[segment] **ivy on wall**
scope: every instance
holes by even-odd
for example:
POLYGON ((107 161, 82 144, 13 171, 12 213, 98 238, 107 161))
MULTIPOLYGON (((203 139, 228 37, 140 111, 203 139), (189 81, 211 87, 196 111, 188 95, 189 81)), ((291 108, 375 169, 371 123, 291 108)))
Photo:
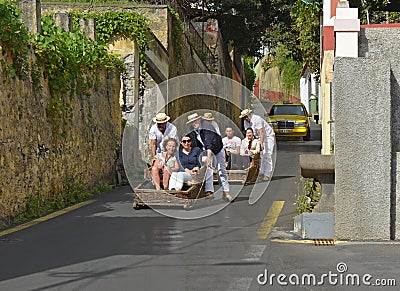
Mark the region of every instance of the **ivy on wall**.
POLYGON ((262 70, 266 71, 271 68, 276 67, 279 69, 280 75, 282 79, 283 93, 287 96, 291 95, 294 92, 299 91, 300 87, 299 81, 301 73, 302 67, 302 63, 294 59, 292 55, 293 52, 287 48, 284 44, 278 43, 274 50, 275 55, 268 55, 263 59, 262 66, 262 70))
MULTIPOLYGON (((89 99, 95 86, 96 80, 96 73, 98 69, 113 69, 121 72, 126 69, 124 63, 114 54, 108 52, 106 46, 113 36, 130 37, 134 38, 139 48, 141 71, 141 75, 145 74, 145 52, 148 48, 149 42, 148 38, 149 28, 146 18, 134 12, 118 12, 112 11, 101 13, 95 13, 85 14, 73 13, 74 32, 68 32, 54 25, 53 19, 47 16, 43 17, 41 33, 30 35, 20 19, 20 12, 15 3, 9 0, 0 0, 0 52, 6 57, 0 61, 2 70, 8 77, 17 75, 22 78, 30 71, 32 81, 35 87, 40 89, 41 74, 39 68, 43 69, 44 77, 48 80, 50 92, 52 98, 46 109, 46 114, 53 122, 53 129, 66 138, 66 128, 72 121, 73 116, 72 103, 74 96, 89 99), (87 19, 92 18, 96 20, 96 30, 97 40, 89 39, 79 31, 79 18, 87 19), (37 57, 37 63, 30 68, 26 58, 31 47, 37 57)), ((91 122, 91 108, 89 108, 88 121, 91 122)))
POLYGON ((0 52, 4 57, 0 62, 2 70, 8 78, 18 75, 19 77, 23 76, 24 72, 23 68, 26 62, 26 58, 29 48, 29 38, 28 29, 23 24, 20 18, 21 11, 10 1, 0 0, 0 52))
MULTIPOLYGON (((124 70, 124 64, 117 56, 108 52, 102 43, 88 39, 86 36, 79 32, 68 32, 59 27, 54 25, 54 20, 47 16, 42 18, 42 26, 41 33, 33 35, 32 40, 32 46, 36 55, 40 65, 44 68, 44 76, 48 79, 50 92, 52 98, 46 109, 47 116, 53 120, 53 129, 64 137, 66 137, 66 126, 71 124, 73 116, 73 112, 71 103, 75 95, 85 98, 89 98, 95 85, 96 73, 97 69, 116 69, 120 71, 124 70)), ((91 122, 91 107, 89 111, 88 121, 91 122)))
POLYGON ((74 31, 79 31, 79 19, 82 18, 86 20, 89 19, 94 19, 96 23, 96 33, 97 41, 105 45, 111 41, 112 37, 118 36, 126 38, 133 38, 137 44, 139 49, 139 57, 142 75, 145 73, 146 66, 145 57, 145 53, 149 48, 149 40, 148 35, 150 30, 147 19, 143 16, 134 12, 112 11, 106 11, 108 12, 92 13, 72 13, 74 31))

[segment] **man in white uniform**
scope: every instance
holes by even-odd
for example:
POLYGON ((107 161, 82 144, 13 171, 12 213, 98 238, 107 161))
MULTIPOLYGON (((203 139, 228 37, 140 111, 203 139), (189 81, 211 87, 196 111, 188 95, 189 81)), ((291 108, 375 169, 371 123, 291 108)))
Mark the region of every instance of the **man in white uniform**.
POLYGON ((264 182, 270 180, 273 171, 272 156, 275 143, 275 134, 271 126, 261 117, 257 115, 253 114, 251 109, 244 109, 241 113, 239 117, 244 119, 244 125, 245 129, 251 127, 253 130, 256 138, 260 140, 261 148, 261 159, 260 172, 261 178, 264 182))
POLYGON ((176 139, 179 145, 179 139, 177 133, 177 128, 171 123, 167 121, 171 118, 164 113, 158 113, 154 119, 153 117, 153 122, 155 122, 150 129, 149 133, 149 137, 151 144, 151 151, 153 159, 157 153, 160 153, 165 150, 163 147, 163 141, 172 138, 176 139))

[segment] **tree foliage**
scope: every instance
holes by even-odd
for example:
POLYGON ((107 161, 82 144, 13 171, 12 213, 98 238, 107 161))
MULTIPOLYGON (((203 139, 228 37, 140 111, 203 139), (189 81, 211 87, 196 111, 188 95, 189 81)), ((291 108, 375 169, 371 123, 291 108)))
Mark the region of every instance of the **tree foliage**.
MULTIPOLYGON (((307 64, 312 72, 319 73, 320 63, 320 17, 322 13, 322 0, 208 0, 181 0, 191 20, 200 21, 214 18, 218 20, 224 39, 233 41, 238 52, 243 55, 250 56, 260 56, 260 48, 265 47, 270 57, 264 67, 272 66, 272 58, 287 59, 288 63, 296 64, 296 68, 300 64, 307 64), (284 52, 284 57, 276 55, 284 52), (285 47, 284 51, 281 46, 285 47)), ((370 23, 380 23, 392 20, 400 20, 399 13, 387 13, 383 11, 389 0, 376 0, 372 1, 362 0, 349 0, 350 7, 358 7, 361 23, 367 23, 367 16, 370 23)))
POLYGON ((244 59, 244 70, 246 81, 246 86, 249 90, 253 90, 253 86, 256 78, 256 75, 253 69, 254 61, 254 57, 247 57, 245 58, 244 59))
POLYGON ((297 0, 294 5, 291 11, 291 17, 293 21, 292 26, 297 38, 298 49, 301 55, 302 62, 307 64, 311 72, 315 72, 318 74, 320 66, 320 16, 322 12, 322 2, 314 1, 307 4, 300 0, 297 0))
POLYGON ((225 40, 234 42, 235 47, 240 54, 251 56, 259 55, 259 49, 262 43, 262 38, 265 28, 268 24, 270 12, 271 0, 203 0, 188 0, 183 2, 183 5, 187 14, 194 21, 204 21, 210 18, 217 19, 225 40))
POLYGON ((359 16, 361 24, 374 23, 382 23, 387 21, 386 17, 386 13, 383 11, 385 6, 389 4, 391 0, 376 0, 372 1, 362 0, 349 0, 350 7, 355 7, 359 8, 359 16))

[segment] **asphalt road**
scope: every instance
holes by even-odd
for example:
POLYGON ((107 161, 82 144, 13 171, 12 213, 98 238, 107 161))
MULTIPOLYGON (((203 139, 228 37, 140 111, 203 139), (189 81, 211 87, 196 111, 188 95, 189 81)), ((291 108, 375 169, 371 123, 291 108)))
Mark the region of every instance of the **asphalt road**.
MULTIPOLYGON (((308 142, 297 140, 279 140, 277 161, 273 179, 260 200, 254 205, 248 205, 248 198, 253 186, 247 186, 242 189, 236 201, 216 213, 200 219, 185 220, 166 217, 150 209, 132 210, 133 192, 129 186, 120 187, 98 196, 95 201, 80 208, 22 230, 0 237, 0 290, 208 290, 297 290, 301 288, 307 290, 320 290, 333 287, 326 282, 324 286, 284 286, 276 282, 276 275, 282 274, 301 274, 305 272, 335 272, 339 261, 347 262, 354 270, 364 274, 368 272, 386 279, 398 272, 400 264, 396 245, 372 245, 348 244, 326 247, 317 247, 310 244, 292 243, 286 238, 292 229, 295 212, 294 200, 300 175, 298 160, 299 153, 318 153, 320 149, 320 132, 316 129, 312 134, 313 140, 308 142), (275 276, 263 285, 264 277, 259 275, 267 271, 275 276), (276 239, 287 239, 283 243, 276 239)), ((213 203, 218 205, 221 201, 217 198, 213 203)))

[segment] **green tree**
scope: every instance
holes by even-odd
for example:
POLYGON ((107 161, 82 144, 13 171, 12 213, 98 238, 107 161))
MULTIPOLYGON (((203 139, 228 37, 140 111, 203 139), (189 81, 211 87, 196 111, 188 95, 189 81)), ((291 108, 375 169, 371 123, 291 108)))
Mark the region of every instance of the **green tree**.
POLYGON ((269 20, 271 0, 188 0, 182 4, 189 18, 195 21, 205 21, 210 18, 217 18, 223 36, 225 41, 233 41, 235 47, 240 54, 244 54, 250 56, 260 55, 259 50, 262 43, 262 37, 269 20))
POLYGON ((300 53, 302 62, 307 64, 311 72, 319 73, 320 65, 320 17, 322 10, 322 2, 313 0, 308 3, 305 3, 301 0, 297 0, 291 10, 291 17, 293 22, 292 26, 298 42, 298 49, 300 53))
POLYGON ((253 68, 254 62, 254 57, 247 57, 245 58, 244 59, 244 70, 246 81, 246 87, 251 91, 253 90, 253 86, 255 81, 256 75, 253 68))
POLYGON ((355 7, 359 8, 359 16, 361 24, 372 23, 382 23, 387 21, 386 14, 384 11, 386 6, 390 3, 390 0, 376 0, 372 1, 362 0, 349 0, 349 7, 355 7))

